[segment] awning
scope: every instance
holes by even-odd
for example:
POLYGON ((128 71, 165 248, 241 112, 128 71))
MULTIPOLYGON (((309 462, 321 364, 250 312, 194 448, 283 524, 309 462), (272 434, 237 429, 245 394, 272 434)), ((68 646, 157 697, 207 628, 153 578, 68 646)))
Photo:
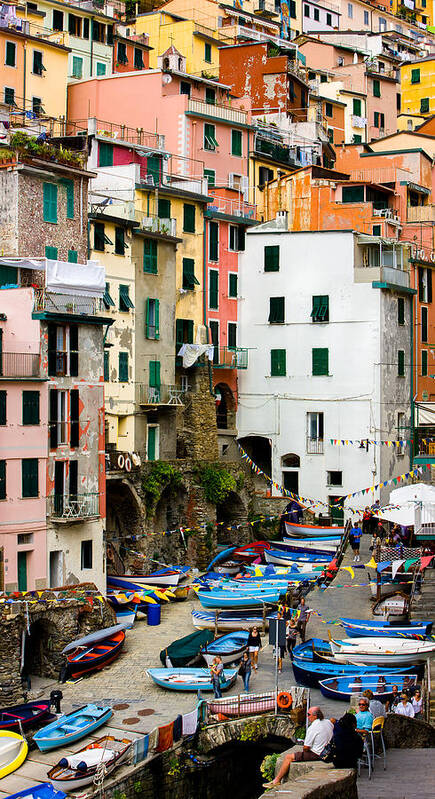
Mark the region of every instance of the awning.
POLYGON ((417 426, 424 425, 435 425, 435 403, 416 403, 417 417, 416 424, 417 426))
POLYGON ((46 289, 54 293, 78 295, 80 296, 103 297, 105 290, 105 269, 96 262, 89 262, 85 265, 46 259, 46 289))
POLYGON ((45 265, 46 261, 45 258, 37 259, 30 259, 15 257, 4 258, 0 258, 0 265, 5 266, 14 267, 24 269, 37 270, 41 270, 45 271, 45 265))

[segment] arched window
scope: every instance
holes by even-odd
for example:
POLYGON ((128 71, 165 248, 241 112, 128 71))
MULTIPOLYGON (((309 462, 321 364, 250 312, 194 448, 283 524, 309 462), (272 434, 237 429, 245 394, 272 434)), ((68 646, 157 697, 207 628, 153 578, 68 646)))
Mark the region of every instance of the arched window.
POLYGON ((300 457, 293 453, 285 454, 281 459, 281 466, 285 468, 300 468, 300 457))

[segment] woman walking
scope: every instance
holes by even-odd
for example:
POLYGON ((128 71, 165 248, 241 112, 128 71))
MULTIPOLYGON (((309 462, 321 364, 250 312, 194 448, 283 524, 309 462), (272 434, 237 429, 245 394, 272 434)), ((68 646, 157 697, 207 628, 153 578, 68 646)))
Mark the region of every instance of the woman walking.
POLYGON ((286 635, 287 649, 290 656, 291 657, 293 649, 296 643, 298 630, 297 629, 295 618, 291 618, 287 624, 286 635))
POLYGON ((251 664, 253 669, 257 671, 258 665, 258 655, 261 644, 261 638, 257 627, 253 627, 250 631, 247 644, 251 659, 251 664))
POLYGON ((244 684, 244 688, 245 692, 249 693, 249 682, 251 674, 251 663, 248 652, 245 652, 243 655, 238 672, 238 674, 242 677, 244 684))
POLYGON ((222 660, 220 656, 216 656, 210 668, 212 684, 213 685, 214 695, 215 698, 222 698, 221 688, 220 684, 223 673, 223 667, 222 660))

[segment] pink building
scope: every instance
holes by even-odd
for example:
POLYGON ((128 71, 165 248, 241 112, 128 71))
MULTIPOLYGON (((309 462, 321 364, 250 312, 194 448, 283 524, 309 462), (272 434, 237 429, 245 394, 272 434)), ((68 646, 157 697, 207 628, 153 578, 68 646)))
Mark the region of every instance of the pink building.
MULTIPOLYGON (((48 397, 46 377, 42 373, 40 355, 40 322, 32 318, 34 292, 32 288, 0 289, 0 550, 3 554, 4 566, 4 586, 0 567, 0 589, 24 591, 46 587, 46 496, 48 397)), ((17 283, 12 278, 9 283, 17 283)))

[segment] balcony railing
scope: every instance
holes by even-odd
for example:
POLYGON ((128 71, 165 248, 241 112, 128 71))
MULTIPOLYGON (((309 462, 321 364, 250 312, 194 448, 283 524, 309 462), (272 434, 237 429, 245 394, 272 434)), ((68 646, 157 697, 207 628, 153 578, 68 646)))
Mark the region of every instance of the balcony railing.
POLYGON ((253 39, 253 41, 266 42, 271 42, 280 47, 296 49, 296 45, 292 42, 262 31, 260 31, 244 26, 236 26, 236 30, 235 34, 237 38, 253 39))
POLYGON ((207 215, 215 213, 219 213, 239 217, 255 220, 256 218, 256 206, 252 204, 246 203, 241 199, 232 199, 214 196, 212 202, 207 205, 206 212, 207 215))
POLYGON ((150 216, 146 216, 141 210, 136 210, 136 219, 139 223, 141 228, 145 231, 176 237, 176 218, 161 218, 154 215, 150 216))
POLYGON ((40 377, 40 357, 39 353, 18 353, 0 352, 0 377, 10 378, 11 377, 21 378, 30 377, 40 377))
POLYGON ((307 436, 306 445, 307 450, 307 454, 324 454, 324 440, 320 438, 315 437, 307 436))
POLYGON ((150 405, 154 406, 159 405, 182 406, 184 392, 179 386, 173 385, 162 385, 159 387, 154 387, 144 384, 139 384, 139 397, 138 401, 140 405, 150 405))
POLYGON ((43 312, 90 316, 99 315, 104 309, 102 305, 102 301, 98 298, 82 296, 75 296, 67 294, 61 294, 50 292, 45 289, 35 289, 34 312, 38 313, 43 312))
POLYGON ((214 346, 213 368, 246 369, 248 368, 248 349, 236 347, 232 348, 227 346, 219 347, 214 346))
POLYGON ((209 104, 203 101, 189 98, 188 103, 188 113, 198 114, 222 120, 236 124, 247 124, 247 112, 245 111, 218 104, 209 104))
POLYGON ((88 494, 66 495, 53 495, 47 498, 47 515, 52 518, 65 521, 80 520, 92 517, 97 517, 100 515, 99 506, 99 493, 86 493, 88 494))
POLYGON ((430 204, 430 205, 410 207, 410 205, 407 209, 407 222, 435 222, 435 205, 430 204))
POLYGON ((142 128, 131 128, 126 125, 101 120, 94 117, 82 120, 71 120, 67 123, 73 131, 74 135, 81 133, 127 142, 156 150, 163 150, 165 146, 165 139, 164 135, 159 134, 147 131, 142 128))

